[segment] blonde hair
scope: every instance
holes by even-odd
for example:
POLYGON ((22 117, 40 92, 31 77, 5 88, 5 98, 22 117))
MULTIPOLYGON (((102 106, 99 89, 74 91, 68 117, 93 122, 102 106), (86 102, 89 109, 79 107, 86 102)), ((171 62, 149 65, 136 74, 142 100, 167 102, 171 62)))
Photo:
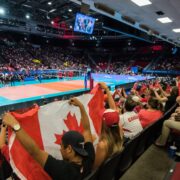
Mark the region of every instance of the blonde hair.
POLYGON ((123 149, 123 137, 120 132, 120 129, 118 124, 113 125, 112 127, 108 127, 105 123, 106 122, 102 122, 102 124, 101 135, 100 140, 105 141, 107 144, 107 153, 106 158, 107 158, 118 152, 121 152, 123 149))

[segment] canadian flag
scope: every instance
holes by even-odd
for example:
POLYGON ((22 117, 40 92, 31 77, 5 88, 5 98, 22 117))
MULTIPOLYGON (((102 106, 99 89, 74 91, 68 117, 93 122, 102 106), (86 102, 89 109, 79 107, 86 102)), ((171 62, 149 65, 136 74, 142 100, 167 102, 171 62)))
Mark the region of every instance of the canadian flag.
MULTIPOLYGON (((62 156, 60 152, 60 143, 62 135, 66 132, 70 130, 76 130, 82 133, 83 129, 80 123, 80 113, 79 108, 72 105, 69 105, 68 101, 57 101, 40 107, 36 105, 31 109, 26 112, 22 113, 13 112, 12 114, 20 123, 22 128, 32 137, 42 150, 46 151, 54 157, 58 159, 62 159, 62 156)), ((47 180, 51 179, 41 167, 28 153, 22 146, 16 138, 15 133, 9 130, 9 145, 10 163, 14 171, 18 176, 22 180, 26 179, 31 180, 47 180)), ((102 112, 104 111, 103 100, 103 93, 98 84, 90 93, 77 97, 83 104, 86 109, 88 115, 90 120, 91 132, 98 137, 100 133, 101 129, 102 117, 102 112)))

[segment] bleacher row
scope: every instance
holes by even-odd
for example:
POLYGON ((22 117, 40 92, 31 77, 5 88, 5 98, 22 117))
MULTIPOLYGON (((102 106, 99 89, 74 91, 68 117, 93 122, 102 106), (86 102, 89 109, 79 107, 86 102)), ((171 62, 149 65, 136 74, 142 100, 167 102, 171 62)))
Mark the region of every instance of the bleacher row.
POLYGON ((162 126, 164 121, 170 117, 170 116, 174 111, 176 107, 176 105, 174 105, 171 109, 164 114, 164 116, 157 121, 146 128, 139 134, 132 139, 125 143, 124 148, 122 152, 114 155, 108 159, 96 170, 95 170, 87 177, 83 180, 119 180, 120 178, 133 163, 144 153, 149 146, 153 144, 156 139, 158 138, 161 132, 162 126))

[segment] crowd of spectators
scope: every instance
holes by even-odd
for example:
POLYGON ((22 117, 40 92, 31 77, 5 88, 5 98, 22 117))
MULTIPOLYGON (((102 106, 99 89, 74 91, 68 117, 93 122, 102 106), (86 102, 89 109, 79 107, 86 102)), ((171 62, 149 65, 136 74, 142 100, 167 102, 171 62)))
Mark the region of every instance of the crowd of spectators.
POLYGON ((48 46, 44 47, 38 46, 26 46, 17 47, 16 45, 12 46, 9 46, 1 45, 1 54, 7 62, 3 64, 1 64, 1 70, 11 70, 22 71, 39 70, 54 69, 67 70, 71 69, 76 70, 85 70, 83 69, 87 67, 84 63, 83 65, 84 59, 84 57, 76 57, 72 55, 70 51, 65 50, 59 47, 54 47, 48 46))
POLYGON ((23 41, 18 43, 14 42, 10 42, 6 40, 0 44, 1 51, 0 49, 0 56, 4 59, 0 63, 0 82, 4 85, 8 84, 15 81, 24 81, 26 78, 31 79, 46 79, 55 78, 59 77, 59 72, 63 72, 60 78, 65 77, 69 77, 81 75, 87 70, 88 65, 85 63, 84 56, 75 55, 74 56, 70 50, 59 47, 54 47, 49 45, 43 46, 30 44, 23 41))
POLYGON ((83 57, 73 55, 72 51, 68 50, 69 49, 64 49, 60 47, 46 46, 47 47, 34 46, 30 45, 28 49, 35 58, 38 59, 42 60, 42 62, 46 65, 48 69, 52 69, 69 70, 86 70, 84 69, 88 66, 84 63, 85 61, 84 56, 81 56, 83 57))
POLYGON ((180 60, 177 56, 176 58, 174 57, 168 58, 167 56, 167 58, 160 60, 156 63, 154 64, 153 65, 150 69, 153 70, 164 70, 168 71, 173 70, 171 71, 175 70, 179 71, 180 69, 180 61, 178 60, 180 60))
MULTIPOLYGON (((8 148, 5 144, 5 138, 6 126, 12 128, 16 128, 15 131, 18 139, 27 151, 31 153, 33 157, 54 180, 61 177, 65 179, 73 179, 73 176, 79 177, 83 177, 90 173, 91 168, 97 169, 103 162, 114 154, 123 151, 123 146, 131 139, 141 132, 147 127, 160 119, 167 110, 175 104, 176 100, 179 104, 178 88, 179 80, 173 83, 173 79, 161 78, 158 80, 153 80, 142 83, 135 83, 129 94, 122 88, 118 88, 113 92, 111 92, 105 83, 99 83, 99 86, 104 93, 104 106, 106 109, 102 116, 102 126, 98 144, 96 144, 96 149, 95 153, 92 145, 93 141, 93 136, 92 136, 88 118, 83 104, 77 98, 71 98, 69 102, 71 104, 79 107, 81 114, 81 122, 84 128, 84 132, 83 135, 73 131, 64 134, 62 138, 61 152, 64 159, 60 161, 56 160, 51 156, 45 152, 39 150, 39 148, 28 134, 21 128, 19 123, 13 116, 8 113, 7 112, 3 118, 3 123, 5 124, 2 128, 0 136, 0 147, 5 153, 4 148, 8 148), (84 141, 85 145, 76 149, 72 148, 75 146, 74 141, 84 141), (65 175, 61 174, 66 172, 69 168, 73 172, 65 175), (89 155, 87 158, 87 151, 89 155)), ((171 121, 176 121, 175 123, 179 129, 179 122, 175 120, 179 118, 179 108, 178 108, 175 115, 170 116, 171 121)), ((166 136, 162 146, 164 144, 170 131, 166 130, 166 136)), ((170 120, 163 125, 167 128, 170 120)), ((171 125, 170 128, 176 128, 175 125, 171 125)), ((158 141, 157 145, 161 145, 158 141)), ((9 161, 9 157, 5 160, 9 161)))
POLYGON ((124 61, 124 59, 117 58, 111 62, 107 62, 108 60, 104 62, 96 62, 96 65, 92 65, 84 56, 74 55, 70 50, 59 47, 48 46, 48 45, 43 47, 39 45, 34 45, 27 43, 21 43, 17 45, 15 44, 10 46, 6 45, 1 45, 1 55, 7 62, 0 64, 0 72, 12 72, 17 71, 26 75, 28 75, 30 71, 53 69, 60 70, 73 70, 86 71, 87 67, 91 66, 94 72, 102 73, 104 72, 114 74, 120 74, 124 73, 125 74, 130 73, 130 69, 132 62, 128 61, 124 61))
POLYGON ((148 58, 144 57, 138 57, 134 58, 126 57, 110 57, 106 59, 102 58, 97 58, 96 61, 97 65, 92 67, 94 68, 96 72, 100 73, 104 73, 115 74, 133 74, 131 70, 132 67, 137 67, 139 72, 144 68, 152 61, 151 57, 148 58))
POLYGON ((92 63, 92 68, 93 68, 95 72, 100 73, 117 74, 127 74, 131 73, 131 65, 133 64, 132 61, 127 60, 123 58, 113 58, 113 60, 105 59, 102 60, 101 58, 97 60, 96 61, 96 65, 93 65, 92 63))
MULTIPOLYGON (((101 166, 103 162, 117 153, 122 152, 126 143, 137 135, 153 123, 157 121, 174 105, 176 101, 180 104, 178 87, 180 79, 176 79, 176 82, 172 79, 168 77, 157 78, 159 79, 138 83, 140 82, 136 82, 128 94, 124 88, 118 88, 118 86, 114 92, 111 92, 105 83, 99 83, 99 87, 103 91, 104 95, 103 101, 105 110, 100 121, 102 121, 101 133, 100 133, 96 147, 96 152, 93 143, 94 138, 91 133, 90 125, 88 116, 84 106, 77 98, 71 98, 68 102, 72 105, 77 106, 80 111, 81 117, 81 123, 84 129, 83 134, 73 131, 69 131, 62 136, 61 151, 63 160, 57 160, 46 152, 41 150, 34 141, 22 127, 19 122, 10 113, 6 113, 3 117, 3 123, 0 135, 0 148, 3 155, 5 155, 8 164, 11 158, 8 155, 8 143, 6 143, 6 133, 7 127, 14 130, 16 137, 22 145, 48 174, 53 179, 81 179, 88 175, 92 169, 96 169, 101 166)), ((45 70, 49 69, 68 70, 85 70, 88 66, 88 65, 84 57, 77 57, 70 52, 59 47, 53 47, 47 46, 43 47, 39 46, 34 46, 23 42, 21 45, 1 45, 1 55, 7 61, 0 64, 0 73, 24 72, 27 76, 31 70, 45 70)), ((98 62, 98 65, 94 71, 100 73, 104 72, 114 74, 129 74, 131 65, 133 65, 134 61, 126 61, 118 59, 112 63, 104 62, 98 62)), ((174 113, 164 124, 163 127, 162 134, 155 144, 158 146, 164 146, 170 133, 170 128, 179 130, 180 119, 179 106, 174 113)), ((177 67, 177 59, 172 62, 165 64, 164 63, 158 65, 158 68, 169 70, 177 67)))
POLYGON ((124 57, 123 58, 115 57, 113 59, 101 60, 102 59, 97 60, 98 56, 94 59, 96 64, 92 64, 90 60, 86 59, 84 55, 79 55, 81 54, 76 55, 70 49, 60 47, 52 46, 48 44, 42 45, 32 44, 28 42, 21 40, 20 42, 12 41, 5 39, 0 45, 1 48, 0 55, 4 60, 4 61, 0 63, 0 80, 3 85, 9 82, 19 81, 23 81, 27 78, 31 79, 32 77, 36 79, 45 79, 56 78, 59 76, 58 72, 62 72, 59 78, 66 77, 70 77, 84 74, 88 68, 91 68, 93 72, 98 73, 121 74, 133 74, 131 71, 131 66, 136 62, 132 60, 128 60, 128 58, 124 57), (57 70, 55 71, 49 71, 47 70, 57 70), (68 72, 72 71, 72 73, 68 72))
MULTIPOLYGON (((74 54, 74 52, 69 49, 50 45, 51 44, 45 43, 44 45, 32 44, 24 40, 18 42, 12 39, 12 37, 8 39, 4 37, 0 44, 1 49, 0 52, 0 56, 5 60, 2 62, 0 62, 0 73, 9 72, 13 72, 17 71, 21 74, 22 73, 27 76, 30 74, 30 71, 44 70, 51 69, 61 70, 86 71, 88 66, 95 72, 99 73, 122 74, 132 74, 131 67, 135 66, 139 67, 140 70, 144 68, 152 61, 151 57, 146 57, 142 56, 131 58, 127 56, 118 57, 114 57, 110 54, 105 57, 96 54, 92 55, 92 59, 93 59, 95 63, 92 63, 90 59, 87 59, 84 54, 74 54)), ((156 63, 152 65, 149 69, 154 70, 180 70, 180 65, 177 57, 168 57, 165 59, 160 60, 156 63)))

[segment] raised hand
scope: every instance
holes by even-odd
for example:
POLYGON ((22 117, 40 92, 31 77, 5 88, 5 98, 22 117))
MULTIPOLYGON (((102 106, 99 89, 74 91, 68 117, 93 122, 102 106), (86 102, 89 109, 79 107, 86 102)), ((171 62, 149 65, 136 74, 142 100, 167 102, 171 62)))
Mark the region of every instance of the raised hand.
POLYGON ((71 105, 78 106, 78 107, 83 106, 81 102, 76 98, 71 98, 69 102, 71 105))

